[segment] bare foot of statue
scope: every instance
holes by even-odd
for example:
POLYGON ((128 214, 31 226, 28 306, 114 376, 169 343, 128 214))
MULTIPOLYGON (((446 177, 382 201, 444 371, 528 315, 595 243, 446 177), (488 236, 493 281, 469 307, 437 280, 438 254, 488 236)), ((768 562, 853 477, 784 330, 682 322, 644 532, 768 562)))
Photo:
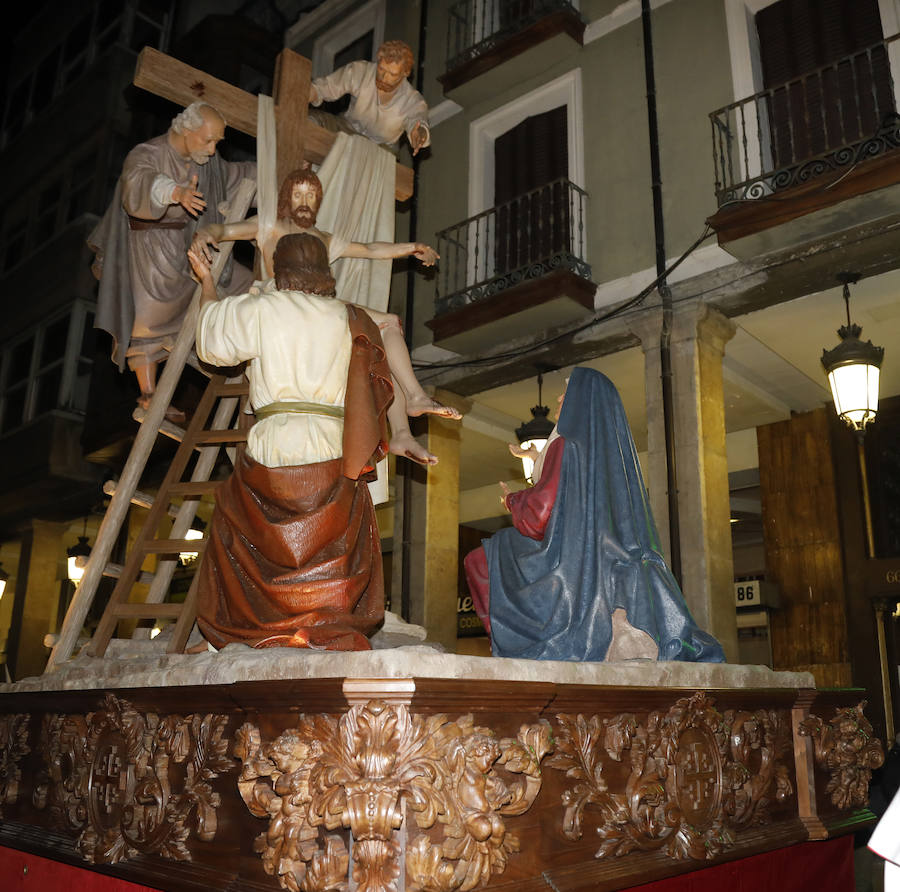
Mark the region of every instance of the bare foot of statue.
POLYGON ((409 458, 423 465, 433 465, 438 463, 438 458, 423 448, 407 430, 392 437, 389 444, 389 451, 393 454, 409 458))
POLYGON ((417 417, 424 414, 431 414, 452 420, 458 420, 462 418, 461 414, 457 409, 443 404, 421 392, 421 394, 408 396, 406 410, 409 417, 417 417))

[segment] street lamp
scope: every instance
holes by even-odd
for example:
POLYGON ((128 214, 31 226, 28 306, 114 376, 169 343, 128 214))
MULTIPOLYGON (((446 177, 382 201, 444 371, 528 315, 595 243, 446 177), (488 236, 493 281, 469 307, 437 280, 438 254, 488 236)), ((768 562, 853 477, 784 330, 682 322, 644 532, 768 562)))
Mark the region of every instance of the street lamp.
POLYGON ((837 330, 842 342, 831 350, 823 350, 821 361, 827 373, 837 414, 861 436, 866 425, 874 419, 877 413, 880 369, 885 349, 873 345, 871 341, 861 342, 861 327, 851 322, 849 306, 850 296, 849 286, 859 281, 860 273, 842 272, 837 277, 843 284, 843 296, 846 304, 847 324, 837 330))
MULTIPOLYGON (((843 272, 836 277, 842 283, 848 323, 837 330, 842 342, 831 350, 824 350, 821 360, 829 379, 836 412, 856 433, 868 558, 873 558, 875 554, 874 535, 864 445, 865 426, 875 419, 877 413, 880 370, 884 354, 883 348, 860 340, 861 327, 851 322, 849 305, 851 284, 856 284, 861 277, 859 273, 843 272)), ((882 680, 882 688, 888 738, 894 739, 893 710, 890 682, 890 667, 887 648, 886 609, 882 606, 876 606, 876 625, 882 680)))
MULTIPOLYGON (((204 537, 204 531, 206 527, 206 522, 199 517, 195 517, 190 528, 186 531, 185 540, 202 540, 204 537)), ((180 552, 179 559, 182 566, 187 566, 195 561, 199 557, 199 552, 180 552)))
POLYGON ((88 559, 91 553, 91 549, 88 543, 88 538, 85 534, 78 537, 78 542, 67 549, 67 574, 70 581, 77 586, 83 576, 88 559))
MULTIPOLYGON (((542 404, 542 372, 537 375, 538 391, 538 404, 531 409, 532 419, 518 427, 515 432, 520 445, 523 450, 534 449, 539 453, 544 447, 555 425, 548 417, 550 409, 542 404)), ((523 455, 521 458, 523 465, 524 476, 528 482, 532 482, 534 459, 531 455, 523 455)))

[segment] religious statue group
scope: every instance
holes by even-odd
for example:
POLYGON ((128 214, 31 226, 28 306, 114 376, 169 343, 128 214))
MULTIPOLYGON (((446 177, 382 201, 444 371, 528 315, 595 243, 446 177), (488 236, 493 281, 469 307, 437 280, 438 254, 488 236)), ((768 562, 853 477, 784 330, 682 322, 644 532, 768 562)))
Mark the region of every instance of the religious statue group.
MULTIPOLYGON (((458 420, 459 412, 428 397, 415 377, 399 319, 367 294, 340 271, 347 259, 374 264, 410 255, 430 267, 439 257, 426 243, 354 238, 342 219, 317 227, 325 201, 357 188, 327 157, 318 175, 306 164, 281 182, 276 200, 257 191, 258 216, 230 224, 221 216, 243 179, 257 180, 256 164, 226 162, 216 152, 227 122, 216 108, 198 101, 174 117, 169 131, 129 152, 110 207, 89 240, 100 282, 96 325, 112 334, 114 363, 133 369, 140 389, 139 406, 147 409, 155 391, 158 365, 171 349, 200 283, 196 352, 202 362, 229 368, 245 362, 255 423, 230 478, 220 486, 200 573, 198 626, 215 649, 232 643, 364 651, 384 617, 384 590, 378 529, 368 487, 377 463, 388 451, 427 465, 438 461, 412 437, 407 417, 427 413, 458 420), (259 249, 262 278, 230 259, 216 283, 210 267, 221 242, 252 239, 259 249)), ((649 659, 721 661, 721 646, 695 625, 662 556, 627 421, 614 386, 598 372, 577 367, 568 381, 557 428, 537 461, 534 487, 503 497, 514 522, 465 559, 470 589, 497 656, 560 660, 649 659)), ((337 118, 313 109, 309 119, 339 134, 331 154, 344 153, 352 168, 363 153, 392 176, 397 145, 404 133, 414 154, 430 144, 427 104, 407 80, 414 64, 410 48, 398 40, 381 45, 375 62, 355 62, 311 83, 310 105, 350 95, 349 109, 337 118)), ((183 422, 183 412, 170 405, 167 418, 183 422)))

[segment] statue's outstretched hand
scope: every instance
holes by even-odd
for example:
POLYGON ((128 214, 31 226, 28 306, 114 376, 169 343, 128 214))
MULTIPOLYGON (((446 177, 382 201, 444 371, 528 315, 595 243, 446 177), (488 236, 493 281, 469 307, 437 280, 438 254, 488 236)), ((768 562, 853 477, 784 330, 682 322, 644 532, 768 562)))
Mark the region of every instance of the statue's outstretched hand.
POLYGON ((503 493, 503 494, 500 498, 500 502, 504 509, 509 510, 506 500, 509 495, 511 491, 507 485, 504 481, 499 481, 499 484, 503 493))
POLYGON ((218 252, 218 242, 207 227, 201 227, 194 235, 192 241, 191 249, 198 249, 211 264, 214 258, 214 252, 218 252))
POLYGON ((508 447, 511 454, 518 459, 529 458, 536 460, 540 454, 538 449, 532 445, 526 449, 518 444, 513 443, 509 443, 508 447))
POLYGON ((198 176, 195 174, 187 186, 177 186, 173 189, 172 196, 173 202, 180 204, 190 215, 195 217, 201 214, 206 208, 206 203, 203 197, 203 193, 197 189, 198 183, 198 176))
POLYGON ((211 277, 211 261, 204 252, 201 246, 192 243, 192 247, 188 250, 187 255, 194 274, 201 283, 206 279, 211 277))
POLYGON ((427 129, 419 122, 409 134, 409 140, 412 150, 414 157, 420 149, 424 147, 427 140, 428 134, 427 129))
POLYGON ((435 250, 429 246, 423 243, 416 243, 413 254, 419 259, 424 266, 433 266, 435 262, 440 258, 435 250))

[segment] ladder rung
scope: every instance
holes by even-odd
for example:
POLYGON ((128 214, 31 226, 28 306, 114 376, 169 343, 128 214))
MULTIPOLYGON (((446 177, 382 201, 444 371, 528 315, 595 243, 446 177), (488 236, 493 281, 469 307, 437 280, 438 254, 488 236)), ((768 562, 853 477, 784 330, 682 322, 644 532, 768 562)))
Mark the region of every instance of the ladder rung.
MULTIPOLYGON (((136 489, 131 498, 131 503, 140 507, 148 509, 153 506, 154 496, 136 489)), ((118 481, 110 479, 103 484, 103 492, 111 498, 115 493, 118 481)), ((178 508, 170 503, 167 510, 169 516, 175 518, 178 513, 178 508)))
POLYGON ((161 554, 200 553, 204 550, 205 544, 205 540, 199 539, 157 539, 144 543, 142 551, 146 554, 161 554))
POLYGON ((173 495, 190 496, 201 496, 215 493, 221 481, 210 480, 208 481, 184 481, 172 484, 169 488, 169 493, 173 495))
POLYGON ((249 395, 249 383, 246 381, 235 383, 226 383, 218 385, 213 383, 211 385, 214 389, 216 396, 235 396, 237 397, 249 395))
MULTIPOLYGON (((185 429, 164 418, 159 427, 159 432, 180 443, 184 440, 185 429)), ((132 416, 134 420, 143 423, 146 415, 146 410, 138 405, 133 411, 132 416)))
POLYGON ((183 608, 183 604, 177 603, 149 604, 140 603, 126 603, 115 605, 110 605, 109 609, 113 615, 119 618, 136 618, 143 619, 166 618, 178 618, 183 608))
POLYGON ((219 430, 204 430, 197 435, 196 442, 203 444, 214 444, 246 442, 249 431, 246 429, 239 430, 233 429, 221 429, 219 430))
MULTIPOLYGON (((124 568, 122 564, 108 562, 103 571, 103 575, 108 577, 119 578, 124 568)), ((146 571, 142 571, 139 576, 136 582, 140 584, 150 585, 153 581, 154 575, 146 571)))

